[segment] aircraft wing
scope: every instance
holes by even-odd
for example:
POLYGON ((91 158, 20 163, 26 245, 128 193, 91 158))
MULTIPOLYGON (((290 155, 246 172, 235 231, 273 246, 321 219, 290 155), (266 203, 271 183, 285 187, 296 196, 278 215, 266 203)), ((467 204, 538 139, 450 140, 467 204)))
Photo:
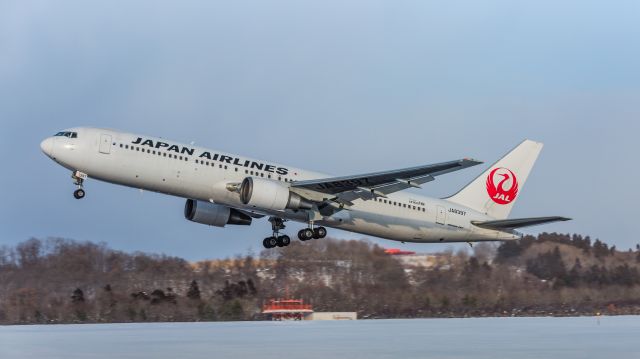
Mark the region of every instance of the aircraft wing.
POLYGON ((487 221, 472 221, 471 223, 478 227, 490 229, 501 230, 509 230, 524 227, 537 225, 544 224, 552 222, 561 221, 566 221, 571 220, 570 218, 555 216, 549 217, 522 218, 518 219, 510 219, 487 221))
POLYGON ((342 204, 351 205, 354 199, 369 199, 377 197, 384 197, 388 194, 413 187, 419 188, 421 184, 434 180, 436 176, 474 166, 483 163, 472 159, 459 160, 427 165, 395 170, 370 173, 358 175, 299 181, 295 181, 291 185, 292 189, 298 189, 322 193, 331 196, 332 200, 342 204))

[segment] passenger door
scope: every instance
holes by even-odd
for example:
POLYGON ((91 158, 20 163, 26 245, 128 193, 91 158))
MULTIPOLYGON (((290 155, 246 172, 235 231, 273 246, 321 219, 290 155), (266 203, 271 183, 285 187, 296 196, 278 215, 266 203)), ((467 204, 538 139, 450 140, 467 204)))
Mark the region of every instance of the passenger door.
POLYGON ((99 152, 105 154, 109 154, 111 149, 112 139, 111 135, 105 134, 101 134, 101 136, 99 146, 99 152))
POLYGON ((437 206, 436 213, 436 223, 444 225, 446 221, 446 211, 444 207, 442 206, 437 206))

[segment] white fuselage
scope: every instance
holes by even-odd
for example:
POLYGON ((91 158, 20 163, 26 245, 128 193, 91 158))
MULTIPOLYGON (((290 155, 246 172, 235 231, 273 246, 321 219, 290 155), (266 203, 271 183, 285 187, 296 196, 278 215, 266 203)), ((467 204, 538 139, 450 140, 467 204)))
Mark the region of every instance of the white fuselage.
MULTIPOLYGON (((104 129, 82 127, 69 130, 78 133, 77 138, 57 137, 47 138, 41 145, 44 152, 62 166, 74 171, 80 171, 92 178, 116 184, 197 200, 211 202, 250 212, 275 216, 285 219, 303 222, 309 221, 304 211, 272 211, 249 207, 242 203, 238 193, 227 188, 227 184, 240 183, 247 176, 267 178, 287 184, 296 181, 324 178, 328 175, 266 161, 262 161, 210 149, 188 145, 162 139, 104 129)), ((492 219, 481 213, 445 200, 431 198, 404 192, 396 192, 384 198, 365 200, 357 199, 349 209, 339 211, 328 217, 316 218, 315 223, 326 226, 398 241, 415 242, 450 242, 517 239, 521 237, 516 231, 511 233, 480 228, 473 225, 470 221, 483 221, 492 219)))

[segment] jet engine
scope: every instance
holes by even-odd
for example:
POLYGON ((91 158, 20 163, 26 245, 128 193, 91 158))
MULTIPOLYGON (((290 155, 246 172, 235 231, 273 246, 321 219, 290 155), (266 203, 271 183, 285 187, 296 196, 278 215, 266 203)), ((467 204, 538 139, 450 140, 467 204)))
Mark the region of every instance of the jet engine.
POLYGON ((184 214, 186 219, 193 222, 215 226, 219 227, 223 227, 228 224, 233 225, 250 225, 252 221, 252 218, 246 214, 232 208, 222 205, 207 202, 188 199, 185 205, 184 214))
POLYGON ((257 208, 273 210, 282 210, 286 209, 297 210, 301 209, 306 210, 313 208, 313 204, 299 195, 290 191, 288 186, 280 182, 262 178, 246 177, 243 181, 240 187, 240 198, 243 203, 257 208))

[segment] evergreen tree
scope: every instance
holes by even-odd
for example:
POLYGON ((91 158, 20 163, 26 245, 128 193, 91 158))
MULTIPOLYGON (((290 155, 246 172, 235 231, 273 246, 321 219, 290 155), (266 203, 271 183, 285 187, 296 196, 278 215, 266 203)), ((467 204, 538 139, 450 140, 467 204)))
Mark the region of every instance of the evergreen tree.
POLYGON ((73 292, 71 296, 72 303, 83 303, 85 300, 83 291, 79 288, 76 288, 73 292))
POLYGON ((187 292, 187 297, 191 299, 200 299, 201 297, 201 293, 198 284, 196 280, 192 280, 190 284, 189 288, 187 292))
POLYGON ((559 247, 556 246, 553 251, 540 254, 534 259, 527 262, 527 271, 539 278, 548 280, 555 279, 564 279, 566 274, 566 269, 559 250, 559 247))

